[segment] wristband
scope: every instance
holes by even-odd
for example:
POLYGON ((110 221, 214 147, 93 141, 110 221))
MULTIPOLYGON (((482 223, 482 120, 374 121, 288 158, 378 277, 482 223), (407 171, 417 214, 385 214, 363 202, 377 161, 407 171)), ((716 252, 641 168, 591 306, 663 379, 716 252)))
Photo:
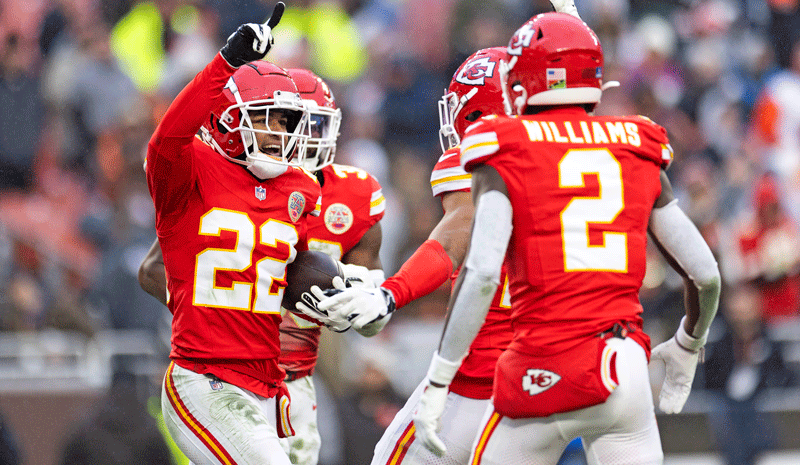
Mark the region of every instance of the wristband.
POLYGON ((387 315, 393 313, 397 308, 395 299, 393 293, 389 290, 385 288, 381 287, 380 289, 383 295, 387 311, 386 312, 387 315))
POLYGON ((707 331, 701 338, 696 338, 690 335, 686 332, 684 324, 687 316, 684 316, 681 321, 675 335, 676 341, 681 347, 692 352, 698 352, 705 345, 707 337, 707 331))
POLYGON ((456 362, 450 361, 440 357, 438 351, 433 354, 427 375, 428 382, 439 384, 445 386, 449 385, 460 368, 463 358, 456 362))

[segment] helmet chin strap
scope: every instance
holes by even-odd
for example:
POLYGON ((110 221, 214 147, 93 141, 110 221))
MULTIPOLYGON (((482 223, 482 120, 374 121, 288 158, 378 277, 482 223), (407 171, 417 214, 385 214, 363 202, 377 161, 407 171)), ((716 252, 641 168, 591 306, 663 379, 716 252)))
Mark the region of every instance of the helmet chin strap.
POLYGON ((520 93, 521 94, 514 99, 514 106, 516 109, 516 114, 522 115, 525 107, 527 103, 527 92, 525 88, 518 84, 513 87, 513 91, 520 93))
POLYGON ((514 55, 508 62, 501 60, 499 64, 499 70, 501 82, 501 87, 505 112, 509 116, 514 115, 514 110, 507 87, 508 81, 508 75, 510 71, 515 65, 518 58, 514 55))
POLYGON ((289 166, 287 165, 277 163, 273 163, 261 160, 251 160, 250 165, 246 167, 250 172, 258 178, 263 180, 275 178, 283 174, 288 170, 289 166))

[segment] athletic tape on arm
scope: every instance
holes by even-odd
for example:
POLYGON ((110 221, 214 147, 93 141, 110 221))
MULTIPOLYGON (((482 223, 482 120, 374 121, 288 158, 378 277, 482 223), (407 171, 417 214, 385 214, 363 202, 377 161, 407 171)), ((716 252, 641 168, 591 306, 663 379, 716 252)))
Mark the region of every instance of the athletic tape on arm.
POLYGON ((502 267, 512 230, 512 210, 510 201, 505 195, 497 191, 490 191, 481 195, 476 206, 470 248, 465 262, 464 277, 452 309, 450 319, 453 323, 447 325, 439 353, 441 357, 450 361, 458 361, 464 356, 484 321, 492 300, 497 290, 502 267))

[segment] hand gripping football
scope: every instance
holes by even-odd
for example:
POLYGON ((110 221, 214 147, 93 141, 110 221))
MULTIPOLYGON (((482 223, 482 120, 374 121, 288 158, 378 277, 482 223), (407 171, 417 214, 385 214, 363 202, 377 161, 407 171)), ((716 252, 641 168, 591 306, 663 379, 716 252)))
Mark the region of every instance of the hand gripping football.
POLYGON ((283 308, 293 312, 300 313, 295 304, 301 301, 301 297, 304 292, 310 292, 311 287, 315 285, 323 290, 333 288, 332 280, 336 275, 344 279, 344 274, 340 267, 338 262, 323 252, 309 250, 298 252, 294 261, 287 266, 286 280, 288 284, 284 291, 282 303, 283 308))

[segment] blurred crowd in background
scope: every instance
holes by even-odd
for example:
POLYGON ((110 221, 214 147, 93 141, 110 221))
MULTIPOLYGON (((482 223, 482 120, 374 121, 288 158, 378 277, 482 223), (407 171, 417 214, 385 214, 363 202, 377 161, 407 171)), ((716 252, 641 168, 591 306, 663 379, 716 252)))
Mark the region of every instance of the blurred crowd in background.
MULTIPOLYGON (((100 330, 148 330, 167 360, 170 313, 139 288, 137 268, 155 237, 154 214, 142 167, 146 144, 157 122, 177 93, 213 56, 241 23, 265 21, 275 4, 269 0, 0 0, 0 330, 4 334, 58 330, 91 340, 100 330)), ((582 18, 599 34, 605 53, 605 78, 622 84, 605 92, 596 114, 643 114, 666 128, 677 158, 668 172, 682 207, 699 228, 717 256, 724 281, 721 307, 695 387, 715 394, 720 406, 709 420, 718 449, 728 452, 729 464, 750 463, 757 452, 776 445, 767 420, 763 434, 736 430, 729 425, 744 421, 759 425, 758 394, 768 389, 797 386, 800 376, 800 21, 799 0, 575 0, 582 18), (754 442, 743 446, 742 433, 754 442)), ((429 173, 439 155, 437 103, 457 66, 477 49, 505 45, 516 28, 534 14, 552 10, 548 0, 289 0, 268 59, 284 67, 307 67, 330 83, 344 116, 336 162, 364 168, 380 181, 387 201, 381 257, 388 277, 422 243, 441 216, 440 203, 430 195, 429 173)), ((375 442, 423 375, 441 332, 449 288, 445 287, 401 310, 381 334, 368 340, 351 334, 325 336, 318 374, 321 422, 341 423, 323 432, 323 463, 367 463, 375 442)), ((642 298, 648 335, 657 343, 670 336, 683 313, 682 282, 651 243, 642 298)), ((136 371, 120 363, 114 380, 136 371)))

